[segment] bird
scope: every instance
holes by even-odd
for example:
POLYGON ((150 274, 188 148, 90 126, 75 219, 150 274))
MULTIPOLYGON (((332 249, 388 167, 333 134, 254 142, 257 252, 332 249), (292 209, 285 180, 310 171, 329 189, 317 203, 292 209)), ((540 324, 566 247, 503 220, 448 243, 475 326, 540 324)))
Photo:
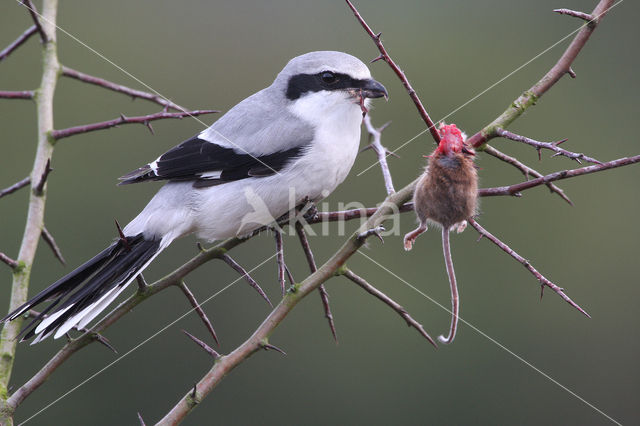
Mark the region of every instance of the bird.
POLYGON ((363 115, 372 98, 388 98, 386 87, 372 78, 369 68, 355 56, 337 51, 314 51, 295 57, 279 72, 271 85, 239 102, 209 127, 161 155, 153 161, 121 177, 119 185, 153 181, 166 181, 145 207, 121 232, 121 237, 85 263, 52 284, 2 319, 9 322, 43 302, 52 301, 22 332, 22 341, 35 337, 31 344, 38 343, 52 334, 55 340, 74 328, 84 328, 105 309, 173 240, 190 234, 209 242, 247 234, 270 223, 304 201, 316 202, 328 196, 348 175, 358 152, 363 115))

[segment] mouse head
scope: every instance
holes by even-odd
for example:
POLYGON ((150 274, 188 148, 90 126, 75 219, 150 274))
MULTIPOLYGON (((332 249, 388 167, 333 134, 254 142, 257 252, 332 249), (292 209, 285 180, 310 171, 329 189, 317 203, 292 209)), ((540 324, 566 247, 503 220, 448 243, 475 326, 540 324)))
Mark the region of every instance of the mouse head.
POLYGON ((455 124, 446 125, 442 122, 438 130, 441 137, 441 140, 436 151, 437 153, 447 155, 458 153, 463 153, 471 155, 475 155, 472 149, 467 146, 465 141, 465 137, 455 124))

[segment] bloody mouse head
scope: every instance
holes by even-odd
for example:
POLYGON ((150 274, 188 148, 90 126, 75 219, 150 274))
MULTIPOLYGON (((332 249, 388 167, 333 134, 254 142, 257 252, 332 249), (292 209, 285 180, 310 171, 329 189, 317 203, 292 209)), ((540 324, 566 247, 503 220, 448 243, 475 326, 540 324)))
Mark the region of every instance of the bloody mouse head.
POLYGON ((462 152, 470 155, 474 155, 473 150, 469 149, 466 144, 462 133, 455 124, 446 125, 442 123, 438 131, 441 137, 441 140, 436 151, 437 154, 449 155, 462 152))

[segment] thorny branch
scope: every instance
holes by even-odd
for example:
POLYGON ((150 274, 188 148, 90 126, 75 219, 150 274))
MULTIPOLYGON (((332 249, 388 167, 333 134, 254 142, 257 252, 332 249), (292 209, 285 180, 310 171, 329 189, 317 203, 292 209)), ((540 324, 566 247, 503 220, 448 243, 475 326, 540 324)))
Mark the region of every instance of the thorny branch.
POLYGON ((350 0, 345 1, 354 14, 358 21, 372 39, 380 52, 380 55, 370 62, 375 62, 379 60, 384 60, 390 67, 401 81, 415 105, 421 117, 426 124, 436 144, 440 143, 440 136, 433 122, 422 103, 405 74, 392 59, 385 48, 381 40, 381 33, 376 34, 365 21, 350 0))
POLYGON ((541 155, 541 150, 544 149, 550 150, 555 152, 554 156, 561 155, 574 160, 580 164, 582 164, 581 159, 595 164, 602 164, 601 162, 593 158, 587 156, 582 153, 576 153, 560 148, 559 145, 567 141, 567 139, 560 140, 555 142, 542 142, 523 136, 511 132, 501 128, 497 128, 496 132, 498 136, 515 141, 521 142, 533 146, 537 151, 540 160, 541 155))
POLYGON ((386 190, 388 195, 395 192, 391 175, 387 161, 387 155, 395 155, 386 149, 381 142, 381 135, 383 131, 390 123, 389 121, 379 128, 375 128, 371 122, 370 114, 366 114, 363 121, 370 135, 370 144, 364 148, 361 152, 368 149, 372 149, 376 154, 381 168, 386 190))
POLYGON ((497 136, 497 128, 506 128, 515 120, 523 114, 525 110, 533 105, 558 81, 566 74, 573 74, 571 66, 597 26, 613 5, 614 0, 600 0, 591 15, 594 18, 582 27, 558 61, 537 83, 518 97, 498 118, 468 139, 468 143, 478 149, 482 149, 487 141, 497 136))
MULTIPOLYGON (((295 221, 295 229, 304 252, 311 273, 315 273, 317 270, 317 266, 303 225, 299 221, 295 221)), ((318 289, 321 299, 326 318, 330 327, 333 338, 337 343, 338 339, 333 316, 330 308, 329 295, 324 285, 320 285, 318 289)))
POLYGON ((73 78, 86 83, 96 85, 103 88, 128 95, 134 98, 139 98, 147 100, 168 108, 180 111, 186 112, 186 109, 158 95, 130 88, 126 86, 114 83, 110 81, 84 73, 62 65, 62 75, 66 77, 73 78))
POLYGON ((164 111, 148 115, 132 117, 127 117, 123 115, 116 119, 84 125, 77 126, 59 130, 52 130, 51 137, 56 140, 84 133, 111 128, 119 125, 136 123, 146 125, 153 134, 153 131, 150 122, 164 119, 180 119, 186 117, 194 117, 205 114, 210 114, 220 112, 216 110, 193 110, 195 111, 168 112, 164 111))
MULTIPOLYGON (((53 128, 53 100, 60 66, 56 49, 56 35, 55 26, 57 14, 57 0, 44 0, 42 14, 44 21, 39 29, 43 41, 42 72, 38 94, 35 100, 37 115, 37 146, 33 166, 30 173, 30 182, 39 182, 53 153, 53 147, 48 137, 53 128)), ((17 260, 21 267, 14 269, 9 306, 10 312, 27 301, 30 276, 44 221, 44 214, 46 199, 46 185, 43 191, 30 191, 25 226, 17 260)), ((10 422, 14 408, 8 408, 6 398, 8 386, 12 374, 18 335, 22 324, 22 317, 12 322, 5 324, 0 333, 0 392, 3 396, 0 400, 0 423, 10 422)), ((31 2, 25 2, 26 7, 31 6, 30 13, 35 14, 31 2)), ((35 17, 34 22, 39 27, 40 23, 35 17)))
POLYGON ((575 177, 633 164, 640 162, 640 155, 622 158, 603 163, 576 169, 566 170, 559 171, 524 182, 507 186, 491 188, 487 188, 482 191, 483 196, 516 195, 524 190, 559 180, 575 177))
POLYGON ((426 339, 434 346, 437 347, 435 342, 424 329, 422 325, 412 318, 410 314, 399 304, 382 292, 367 282, 366 280, 354 273, 346 267, 342 269, 342 275, 361 287, 370 294, 377 298, 397 312, 406 322, 408 326, 414 328, 426 339))
POLYGON ((530 264, 530 262, 521 256, 507 245, 485 229, 473 219, 469 218, 468 223, 477 230, 480 235, 488 239, 520 263, 540 281, 541 285, 549 287, 568 303, 586 316, 590 318, 590 316, 587 312, 574 302, 564 293, 563 289, 559 287, 542 275, 530 264))
MULTIPOLYGON (((515 158, 503 153, 502 152, 487 144, 485 145, 484 152, 512 165, 522 172, 527 180, 529 179, 529 175, 535 176, 537 178, 541 177, 542 174, 524 164, 515 158)), ((550 183, 546 183, 546 185, 552 192, 557 194, 564 200, 572 206, 573 206, 573 202, 569 198, 562 189, 550 183)))

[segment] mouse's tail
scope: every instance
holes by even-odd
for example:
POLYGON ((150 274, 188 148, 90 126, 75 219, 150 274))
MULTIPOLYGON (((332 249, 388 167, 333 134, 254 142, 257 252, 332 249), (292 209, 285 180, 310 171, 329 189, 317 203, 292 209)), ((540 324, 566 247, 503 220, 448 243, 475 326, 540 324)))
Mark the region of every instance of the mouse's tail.
POLYGON ((451 292, 452 316, 449 334, 446 338, 441 334, 437 340, 444 344, 448 344, 452 343, 455 337, 457 329, 459 310, 459 298, 456 279, 450 248, 449 228, 442 226, 442 237, 443 249, 447 273, 449 278, 451 292))

